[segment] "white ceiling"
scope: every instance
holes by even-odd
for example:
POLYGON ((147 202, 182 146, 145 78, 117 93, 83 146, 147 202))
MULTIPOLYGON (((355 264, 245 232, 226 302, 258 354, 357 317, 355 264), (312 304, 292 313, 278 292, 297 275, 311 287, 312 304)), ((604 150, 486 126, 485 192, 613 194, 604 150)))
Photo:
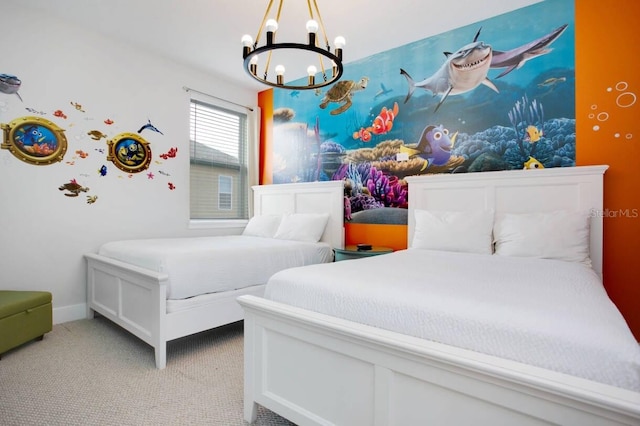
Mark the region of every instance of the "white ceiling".
MULTIPOLYGON (((241 37, 247 33, 255 37, 269 1, 264 0, 9 0, 15 3, 93 30, 131 45, 217 75, 227 80, 258 91, 267 88, 249 77, 243 70, 241 37)), ((438 1, 408 0, 316 0, 331 44, 336 35, 343 35, 347 41, 344 51, 345 64, 380 52, 535 3, 540 0, 442 0, 438 1)), ((304 26, 309 15, 306 2, 302 0, 288 0, 283 6, 277 38, 281 41, 304 43, 306 38, 304 26)), ((274 0, 272 9, 274 18, 279 1, 274 0)), ((286 74, 287 80, 305 76, 286 74)))

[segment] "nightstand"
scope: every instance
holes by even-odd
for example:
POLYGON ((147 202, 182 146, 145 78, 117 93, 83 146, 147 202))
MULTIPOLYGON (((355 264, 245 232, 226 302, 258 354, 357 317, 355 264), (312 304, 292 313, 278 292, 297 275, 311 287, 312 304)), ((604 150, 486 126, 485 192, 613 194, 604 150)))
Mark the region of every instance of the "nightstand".
POLYGON ((372 248, 368 250, 358 250, 357 245, 348 245, 342 249, 334 248, 335 256, 335 262, 339 261, 352 259, 356 259, 392 253, 393 249, 387 247, 377 246, 372 246, 372 248))

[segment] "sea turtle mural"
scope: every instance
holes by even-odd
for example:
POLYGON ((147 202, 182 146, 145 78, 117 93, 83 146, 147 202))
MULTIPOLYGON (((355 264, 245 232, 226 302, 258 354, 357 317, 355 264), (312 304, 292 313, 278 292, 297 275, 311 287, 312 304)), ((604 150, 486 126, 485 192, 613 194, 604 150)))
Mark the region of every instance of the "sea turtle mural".
POLYGON ((329 112, 332 115, 337 115, 342 113, 351 107, 352 103, 351 95, 355 92, 366 89, 369 78, 367 77, 363 77, 357 82, 350 80, 342 80, 333 85, 326 93, 319 106, 320 108, 325 109, 329 103, 343 103, 343 105, 329 112))

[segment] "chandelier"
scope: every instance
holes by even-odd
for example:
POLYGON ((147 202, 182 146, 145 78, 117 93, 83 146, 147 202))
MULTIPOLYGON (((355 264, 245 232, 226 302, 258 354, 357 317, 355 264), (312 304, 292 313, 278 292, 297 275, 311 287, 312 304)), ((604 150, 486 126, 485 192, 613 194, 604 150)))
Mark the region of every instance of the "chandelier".
MULTIPOLYGON (((315 89, 329 85, 339 80, 343 72, 342 57, 342 49, 345 43, 344 37, 339 36, 334 39, 335 52, 332 53, 317 4, 316 0, 307 0, 309 19, 306 24, 307 36, 307 43, 293 43, 285 42, 279 43, 275 41, 284 0, 280 0, 275 19, 268 17, 275 0, 270 0, 255 40, 249 35, 242 36, 244 67, 249 75, 261 83, 274 87, 297 90, 315 89), (278 63, 273 67, 273 72, 270 77, 270 67, 272 63, 272 55, 283 52, 290 53, 307 58, 309 64, 306 70, 308 76, 307 85, 286 84, 284 78, 285 68, 283 64, 278 63), (265 56, 263 72, 259 70, 258 57, 265 56), (264 29, 266 41, 264 45, 257 47, 264 29), (321 32, 325 47, 320 46, 321 40, 318 39, 318 28, 321 32), (330 76, 326 75, 329 68, 330 76), (269 79, 273 77, 275 73, 275 80, 269 79)), ((299 62, 303 58, 298 58, 299 62)))

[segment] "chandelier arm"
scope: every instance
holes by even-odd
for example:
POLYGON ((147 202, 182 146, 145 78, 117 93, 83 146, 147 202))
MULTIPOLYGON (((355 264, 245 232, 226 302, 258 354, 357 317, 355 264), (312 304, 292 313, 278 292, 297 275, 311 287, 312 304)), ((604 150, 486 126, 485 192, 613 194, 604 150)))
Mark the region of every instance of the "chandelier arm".
POLYGON ((257 46, 259 41, 260 35, 261 35, 268 17, 269 12, 273 4, 274 0, 270 0, 261 23, 254 43, 254 50, 257 46))
POLYGON ((280 0, 276 17, 276 21, 280 22, 281 11, 283 6, 284 0, 280 0))
MULTIPOLYGON (((317 1, 313 0, 316 11, 320 25, 321 30, 325 40, 325 43, 327 50, 330 50, 330 47, 328 39, 322 18, 319 9, 317 5, 317 1)), ((312 0, 308 0, 309 3, 312 0)))
MULTIPOLYGON (((323 60, 323 56, 322 54, 318 54, 320 68, 322 71, 323 76, 325 81, 326 81, 325 66, 324 68, 323 60)), ((321 48, 318 44, 318 40, 319 39, 315 38, 315 45, 317 48, 321 48)), ((310 1, 312 0, 308 0, 308 4, 310 4, 310 1)))
POLYGON ((265 65, 264 75, 264 79, 266 80, 268 73, 268 71, 270 64, 272 53, 274 51, 270 50, 269 50, 267 58, 267 61, 265 65))
MULTIPOLYGON (((314 19, 313 12, 311 5, 311 0, 307 0, 307 4, 309 13, 310 19, 314 19)), ((317 5, 316 8, 317 10, 317 5)))
POLYGON ((325 68, 323 62, 323 55, 318 54, 319 58, 320 69, 321 69, 324 75, 325 72, 325 68))

